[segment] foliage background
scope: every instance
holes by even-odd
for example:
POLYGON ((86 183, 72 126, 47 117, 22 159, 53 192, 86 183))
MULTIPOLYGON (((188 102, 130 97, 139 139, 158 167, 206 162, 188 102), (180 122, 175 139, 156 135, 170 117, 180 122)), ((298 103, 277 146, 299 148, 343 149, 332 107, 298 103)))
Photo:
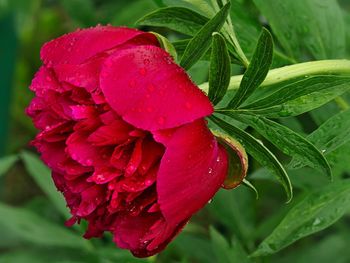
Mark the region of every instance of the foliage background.
MULTIPOLYGON (((115 249, 108 234, 104 239, 87 241, 80 239, 84 226, 67 229, 62 225, 67 217, 62 198, 54 189, 49 177, 49 170, 40 163, 27 144, 37 133, 23 111, 32 97, 28 87, 34 74, 40 65, 39 55, 40 47, 44 42, 80 27, 94 26, 99 23, 134 27, 137 20, 144 15, 156 9, 161 1, 141 0, 0 0, 0 202, 0 262, 200 262, 262 262, 283 263, 294 262, 345 263, 350 262, 350 252, 347 248, 350 241, 350 206, 349 197, 338 204, 344 211, 344 216, 327 229, 297 241, 278 253, 262 257, 250 258, 246 257, 274 230, 291 208, 312 193, 319 199, 326 195, 321 188, 329 184, 324 175, 307 168, 292 171, 291 178, 295 188, 295 198, 286 206, 283 191, 273 183, 267 172, 254 162, 250 163, 249 177, 259 190, 260 198, 256 200, 254 194, 243 186, 231 191, 221 190, 204 210, 197 214, 181 235, 162 253, 156 257, 141 260, 131 257, 128 252, 115 249)), ((344 47, 332 48, 333 52, 323 53, 315 49, 305 49, 310 41, 319 35, 314 31, 309 32, 310 38, 298 44, 297 36, 289 37, 289 50, 282 38, 294 30, 286 26, 282 31, 274 32, 279 54, 275 55, 274 67, 302 61, 317 59, 350 57, 350 0, 337 1, 341 8, 341 20, 345 23, 340 31, 331 21, 325 21, 329 10, 311 15, 298 9, 285 11, 273 10, 271 6, 263 7, 262 1, 233 0, 233 22, 237 21, 238 39, 249 57, 256 43, 248 40, 247 35, 258 36, 260 25, 270 26, 266 17, 274 19, 276 24, 282 19, 293 19, 295 27, 304 26, 300 23, 313 24, 332 35, 331 44, 344 37, 347 43, 344 47), (302 46, 296 53, 295 45, 302 46), (338 29, 331 32, 333 27, 338 29)), ((281 120, 283 124, 304 135, 310 133, 330 117, 341 110, 336 103, 331 102, 321 108, 300 116, 281 120)), ((350 174, 350 144, 347 143, 327 157, 331 164, 336 178, 348 178, 350 174)), ((194 81, 199 84, 207 80, 208 62, 202 61, 192 68, 190 73, 194 81)), ((181 39, 183 35, 161 28, 140 27, 141 29, 157 31, 172 40, 181 39)), ((317 215, 311 215, 309 224, 304 227, 317 227, 320 223, 317 215)), ((242 69, 236 65, 231 71, 236 74, 242 73, 242 69)), ((308 1, 312 5, 321 5, 325 0, 308 1)), ((336 204, 331 203, 324 213, 330 213, 336 204)), ((283 158, 287 158, 275 149, 276 154, 283 158)), ((348 93, 343 100, 350 102, 348 93)), ((311 206, 312 202, 306 200, 306 204, 311 206)), ((299 211, 301 217, 306 215, 299 211)))

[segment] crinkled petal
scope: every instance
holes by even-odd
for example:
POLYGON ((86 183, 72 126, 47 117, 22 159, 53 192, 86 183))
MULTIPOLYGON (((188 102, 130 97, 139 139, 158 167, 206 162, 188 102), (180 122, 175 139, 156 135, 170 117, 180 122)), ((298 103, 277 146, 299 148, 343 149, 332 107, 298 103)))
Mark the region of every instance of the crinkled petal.
POLYGON ((145 33, 137 30, 123 27, 101 26, 95 27, 77 31, 64 35, 45 44, 41 50, 41 58, 44 63, 49 66, 52 66, 60 64, 79 64, 99 53, 110 49, 122 44, 131 39, 141 34, 145 34, 145 33))
POLYGON ((166 149, 159 168, 157 182, 158 201, 161 211, 168 223, 176 224, 189 217, 203 207, 213 196, 221 186, 226 176, 228 166, 226 153, 222 147, 218 145, 213 135, 208 128, 204 120, 198 120, 194 122, 180 127, 173 135, 171 139, 167 141, 165 145, 166 149))
POLYGON ((105 61, 102 67, 100 85, 107 101, 116 112, 123 117, 124 120, 137 127, 146 130, 157 130, 175 127, 192 121, 205 116, 209 115, 213 112, 213 108, 208 98, 190 79, 183 69, 178 66, 172 59, 169 54, 162 49, 154 46, 145 45, 117 51, 105 61))

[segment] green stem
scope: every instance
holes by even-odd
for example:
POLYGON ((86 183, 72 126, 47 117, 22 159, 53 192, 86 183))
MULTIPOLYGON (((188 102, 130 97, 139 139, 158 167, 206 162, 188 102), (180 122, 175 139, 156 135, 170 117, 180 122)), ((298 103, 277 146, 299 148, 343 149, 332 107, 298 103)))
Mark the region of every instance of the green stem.
POLYGON ((348 110, 350 107, 350 106, 347 102, 347 101, 343 99, 343 98, 339 96, 340 97, 335 98, 334 100, 335 102, 341 110, 348 110))
MULTIPOLYGON (((303 76, 316 75, 350 75, 350 60, 319 60, 321 61, 316 61, 301 63, 296 64, 274 69, 270 70, 265 80, 261 85, 261 87, 266 87, 274 84, 283 82, 291 79, 298 78, 303 76)), ((231 77, 230 83, 228 89, 233 90, 238 89, 243 76, 244 75, 239 75, 231 77)), ((208 91, 208 82, 199 85, 199 88, 203 91, 207 93, 208 91)))

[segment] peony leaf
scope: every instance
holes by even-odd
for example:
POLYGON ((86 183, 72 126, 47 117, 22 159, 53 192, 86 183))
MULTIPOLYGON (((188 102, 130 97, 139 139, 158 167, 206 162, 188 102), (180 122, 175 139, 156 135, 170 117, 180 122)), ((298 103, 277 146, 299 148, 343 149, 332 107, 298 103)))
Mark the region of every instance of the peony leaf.
POLYGON ((255 50, 251 61, 241 80, 240 86, 235 95, 228 105, 228 108, 236 108, 240 106, 260 85, 264 80, 268 72, 272 62, 273 54, 273 41, 271 35, 267 29, 263 29, 258 41, 257 46, 255 50))
POLYGON ((324 59, 344 57, 345 49, 346 45, 345 40, 345 28, 342 11, 337 1, 303 0, 253 0, 255 4, 267 20, 278 40, 289 56, 298 60, 305 59, 305 50, 317 59, 324 59))
POLYGON ((153 12, 148 14, 137 21, 136 24, 138 25, 162 27, 166 27, 175 31, 188 35, 192 36, 196 34, 202 27, 205 24, 210 20, 206 17, 201 15, 187 8, 181 7, 167 7, 161 8, 153 12))
POLYGON ((2 157, 0 160, 0 178, 3 174, 4 176, 8 170, 13 166, 18 159, 18 156, 14 155, 10 155, 8 156, 2 157))
POLYGON ((228 3, 210 20, 196 33, 187 46, 181 59, 180 64, 183 68, 188 69, 190 68, 206 53, 210 46, 211 40, 211 36, 214 32, 219 31, 225 22, 230 10, 230 3, 228 3))
MULTIPOLYGON (((320 149, 322 149, 322 152, 327 155, 327 154, 332 152, 350 140, 350 110, 346 110, 348 111, 341 112, 337 114, 330 118, 317 129, 308 136, 307 139, 320 149)), ((290 164, 289 163, 290 168, 294 168, 294 169, 303 167, 303 163, 294 158, 290 164)))
POLYGON ((255 194, 257 201, 259 198, 259 193, 257 189, 255 187, 249 180, 245 179, 243 179, 242 184, 252 190, 255 194))
POLYGON ((250 260, 238 241, 239 240, 232 240, 232 244, 228 244, 230 243, 213 227, 210 227, 209 232, 210 230, 210 234, 213 251, 215 251, 216 258, 216 262, 235 263, 237 262, 242 263, 248 263, 252 262, 250 260))
POLYGON ((272 143, 283 152, 288 155, 293 157, 304 164, 314 168, 320 171, 325 173, 332 180, 332 172, 327 160, 319 150, 309 141, 300 135, 286 127, 273 121, 260 116, 246 114, 246 115, 241 114, 227 113, 227 115, 248 125, 252 127, 259 133, 272 143))
POLYGON ((252 256, 265 256, 276 252, 284 248, 298 240, 304 237, 322 230, 333 224, 347 212, 350 210, 350 180, 342 180, 335 183, 330 184, 320 189, 309 194, 291 209, 278 226, 274 230, 259 246, 252 256))
POLYGON ((175 47, 172 44, 167 38, 155 32, 150 32, 156 36, 160 44, 161 48, 168 52, 172 57, 176 62, 177 60, 177 55, 175 47))
POLYGON ((212 46, 210 63, 209 74, 209 91, 208 96, 211 101, 215 105, 220 102, 226 93, 230 80, 231 67, 230 64, 230 58, 229 54, 224 37, 220 33, 215 32, 212 37, 212 46))
POLYGON ((287 195, 287 203, 291 200, 293 196, 292 186, 289 178, 287 173, 282 165, 269 149, 266 147, 259 141, 251 135, 244 131, 214 116, 213 115, 210 119, 228 134, 238 140, 243 146, 247 151, 250 154, 262 165, 267 167, 281 184, 284 188, 287 195))
POLYGON ((48 246, 78 248, 87 248, 88 242, 80 237, 80 236, 69 230, 51 223, 29 210, 22 208, 16 208, 0 203, 0 214, 5 216, 0 216, 0 224, 5 227, 15 235, 19 237, 23 240, 29 242, 39 245, 48 246))
POLYGON ((56 206, 57 209, 67 220, 70 216, 64 200, 62 196, 57 190, 55 186, 51 177, 51 173, 50 171, 35 154, 25 151, 20 153, 20 157, 23 161, 26 168, 28 172, 42 190, 48 197, 52 202, 52 204, 56 206))
POLYGON ((281 117, 296 116, 321 106, 347 91, 350 89, 350 76, 316 76, 310 77, 306 76, 306 78, 284 86, 272 94, 248 105, 242 108, 244 111, 273 118, 281 117))

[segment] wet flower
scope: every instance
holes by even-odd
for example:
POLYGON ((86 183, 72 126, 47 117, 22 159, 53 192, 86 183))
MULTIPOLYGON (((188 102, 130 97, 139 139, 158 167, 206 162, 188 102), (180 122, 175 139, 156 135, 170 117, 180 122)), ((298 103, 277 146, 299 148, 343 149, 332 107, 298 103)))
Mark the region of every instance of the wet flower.
POLYGON ((68 34, 45 44, 41 51, 42 66, 31 83, 31 90, 36 93, 27 111, 39 132, 33 143, 41 154, 43 160, 52 170, 52 177, 58 189, 63 193, 72 216, 66 225, 71 225, 83 219, 89 221, 85 238, 100 237, 106 230, 113 233, 115 243, 122 248, 129 249, 135 256, 143 257, 152 255, 162 250, 183 227, 194 213, 203 207, 213 196, 224 182, 228 169, 228 160, 226 152, 210 131, 204 118, 213 112, 213 108, 206 95, 193 84, 187 75, 160 46, 155 35, 132 29, 107 26, 100 26, 68 34))

